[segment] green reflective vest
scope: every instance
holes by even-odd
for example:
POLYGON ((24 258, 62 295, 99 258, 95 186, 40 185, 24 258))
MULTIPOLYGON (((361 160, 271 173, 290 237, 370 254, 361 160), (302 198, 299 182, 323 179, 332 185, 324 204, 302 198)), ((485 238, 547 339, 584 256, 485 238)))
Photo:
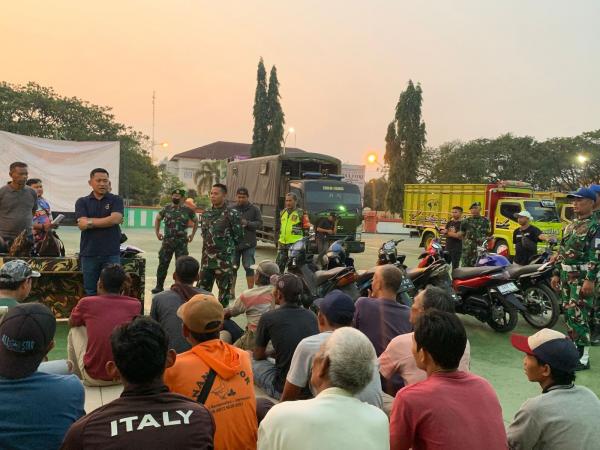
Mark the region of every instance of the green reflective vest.
POLYGON ((303 212, 299 209, 294 209, 289 214, 286 208, 281 214, 280 219, 280 227, 279 242, 282 244, 292 244, 303 238, 302 229, 302 220, 303 212))

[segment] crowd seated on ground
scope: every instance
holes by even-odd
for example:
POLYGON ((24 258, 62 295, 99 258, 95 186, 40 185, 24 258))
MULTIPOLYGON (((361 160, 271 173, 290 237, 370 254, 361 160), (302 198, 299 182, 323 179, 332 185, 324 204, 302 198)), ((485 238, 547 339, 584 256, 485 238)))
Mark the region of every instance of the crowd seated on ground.
POLYGON ((571 340, 554 330, 543 330, 530 337, 513 335, 512 346, 523 352, 526 377, 541 386, 542 394, 525 402, 505 432, 499 400, 490 383, 469 371, 469 344, 463 324, 453 312, 452 301, 444 291, 430 286, 415 297, 412 308, 391 306, 396 272, 379 268, 372 296, 355 303, 345 294, 337 290, 314 302, 318 315, 300 306, 301 281, 293 274, 279 275, 269 260, 256 265, 257 291, 245 290, 232 306, 233 313, 244 313, 257 328, 246 327, 243 347, 255 340, 253 353, 224 342, 229 313, 212 294, 200 292, 192 286, 198 275, 198 262, 189 256, 177 260, 173 289, 155 297, 151 310, 158 321, 140 315, 140 300, 121 295, 127 276, 120 265, 105 266, 98 281, 98 295, 81 299, 70 320, 69 353, 73 358, 75 375, 58 375, 43 361, 54 345, 56 321, 51 311, 40 303, 24 303, 36 273, 23 261, 12 261, 0 268, 0 300, 9 299, 0 327, 0 448, 23 449, 143 448, 147 450, 169 448, 290 450, 331 448, 354 449, 523 449, 527 448, 592 449, 600 440, 600 400, 588 388, 574 385, 578 352, 571 340), (85 415, 83 384, 97 386, 122 382, 124 390, 121 397, 85 415), (397 375, 405 386, 392 397, 382 392, 379 372, 386 382, 397 375), (403 322, 388 325, 386 313, 403 322), (389 420, 384 412, 387 402, 392 405, 389 420))
MULTIPOLYGON (((398 336, 391 340, 386 349, 379 357, 380 371, 384 379, 384 387, 387 394, 394 396, 399 388, 422 381, 427 378, 427 373, 418 367, 412 353, 412 349, 414 333, 410 332, 398 336)), ((444 289, 429 285, 427 288, 419 292, 414 298, 410 313, 410 322, 413 326, 419 317, 424 313, 432 309, 454 313, 454 303, 449 293, 444 289)), ((468 372, 470 364, 470 345, 468 339, 459 364, 459 370, 468 372)))

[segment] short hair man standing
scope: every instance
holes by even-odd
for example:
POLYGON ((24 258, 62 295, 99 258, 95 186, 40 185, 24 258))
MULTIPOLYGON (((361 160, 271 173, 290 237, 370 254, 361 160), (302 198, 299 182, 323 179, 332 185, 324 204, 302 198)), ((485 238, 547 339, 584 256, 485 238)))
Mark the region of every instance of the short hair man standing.
POLYGON ((461 221, 463 213, 463 208, 460 206, 454 206, 451 211, 451 219, 445 224, 445 228, 441 230, 441 234, 446 237, 445 243, 445 247, 449 254, 451 259, 452 269, 459 268, 462 250, 462 237, 460 233, 461 225, 461 221))
POLYGON ((324 343, 314 358, 311 374, 311 384, 318 394, 314 399, 280 403, 272 408, 261 423, 259 430, 258 450, 301 450, 308 449, 389 450, 388 419, 384 412, 373 406, 362 402, 354 396, 366 387, 372 378, 374 367, 375 355, 372 344, 362 333, 349 327, 343 327, 334 331, 324 343))
POLYGON ((278 265, 281 273, 285 272, 285 268, 287 264, 289 247, 303 237, 303 211, 297 207, 297 196, 293 193, 287 193, 284 202, 285 207, 281 212, 279 219, 279 231, 276 262, 278 265))
MULTIPOLYGON (((355 309, 353 300, 346 294, 339 290, 333 290, 323 298, 316 299, 314 303, 319 310, 317 316, 320 333, 303 339, 298 345, 294 353, 283 391, 281 401, 296 400, 300 398, 304 389, 309 388, 313 396, 317 395, 316 389, 310 384, 311 370, 315 356, 324 342, 331 337, 332 333, 341 328, 351 326, 355 309)), ((377 362, 373 367, 373 371, 371 379, 365 387, 355 395, 360 400, 382 409, 383 405, 381 385, 377 362)))
POLYGON ((259 321, 256 333, 256 346, 254 350, 252 365, 256 384, 270 396, 277 399, 281 397, 294 352, 300 341, 306 337, 317 334, 319 330, 316 317, 313 312, 303 308, 300 303, 300 298, 303 288, 302 282, 296 275, 289 273, 272 276, 271 281, 275 287, 274 294, 276 304, 281 306, 277 309, 264 313, 259 321), (273 344, 275 364, 268 360, 267 346, 269 342, 273 344))
POLYGON ((397 292, 401 285, 403 275, 401 270, 392 264, 377 266, 372 283, 372 293, 370 297, 363 297, 358 299, 355 306, 354 327, 363 332, 372 342, 378 356, 384 351, 388 344, 394 337, 412 331, 412 327, 409 321, 410 308, 397 302, 396 298, 397 292))
POLYGON ((329 244, 329 237, 335 233, 337 220, 337 214, 331 210, 326 217, 319 218, 316 224, 315 229, 316 240, 318 256, 318 262, 324 270, 328 268, 324 262, 324 256, 327 251, 329 244))
POLYGON ((525 353, 523 364, 528 381, 539 383, 543 393, 526 401, 516 414, 507 431, 509 448, 516 449, 550 448, 555 449, 573 450, 597 448, 600 441, 600 429, 599 425, 600 411, 600 401, 596 395, 586 387, 574 385, 575 371, 579 358, 579 354, 573 342, 567 339, 565 335, 557 331, 549 329, 543 329, 531 336, 511 335, 511 343, 516 349, 525 353))
POLYGON ((453 314, 432 309, 418 318, 415 324, 413 347, 413 355, 419 368, 427 372, 427 380, 405 387, 399 391, 394 399, 390 421, 390 442, 392 450, 401 450, 413 448, 431 448, 442 447, 449 450, 460 449, 506 450, 506 436, 500 403, 491 385, 484 379, 473 374, 457 370, 461 358, 464 353, 467 339, 463 323, 453 314), (456 430, 470 430, 462 432, 456 430))
POLYGON ((470 216, 461 221, 460 235, 462 238, 462 244, 461 265, 464 267, 471 267, 475 266, 477 259, 477 247, 481 245, 486 238, 491 234, 491 229, 489 220, 481 215, 481 203, 475 201, 470 207, 470 216))
MULTIPOLYGON (((424 380, 428 377, 426 372, 418 368, 412 352, 414 333, 410 332, 398 336, 391 340, 386 349, 379 357, 380 371, 384 378, 393 384, 395 375, 401 377, 404 385, 410 385, 424 380)), ((410 312, 410 322, 413 326, 421 315, 431 310, 436 310, 454 313, 454 303, 448 292, 440 287, 429 286, 416 295, 410 312)), ((470 346, 468 338, 464 353, 460 360, 458 370, 469 371, 470 359, 470 346)), ((391 395, 395 395, 399 386, 386 386, 386 392, 391 395)))
POLYGON ((239 214, 236 210, 229 208, 226 203, 227 186, 217 182, 211 189, 210 194, 211 207, 204 212, 201 217, 201 231, 203 240, 200 281, 198 285, 210 293, 216 280, 219 292, 219 300, 224 307, 228 306, 232 296, 231 291, 233 279, 233 260, 236 247, 242 240, 244 233, 239 214))
POLYGON ((197 402, 178 394, 169 392, 163 381, 164 369, 172 366, 175 360, 175 352, 168 349, 168 339, 159 324, 149 318, 138 316, 132 322, 116 327, 110 338, 113 358, 107 363, 107 370, 113 378, 118 378, 123 382, 124 390, 121 397, 97 409, 79 420, 71 427, 64 440, 62 450, 76 450, 90 448, 112 449, 141 448, 148 450, 172 448, 177 449, 213 449, 214 421, 205 407, 197 402))
POLYGON ((159 264, 157 270, 157 281, 156 286, 152 291, 153 295, 164 290, 164 283, 171 260, 174 253, 176 258, 188 255, 188 243, 192 242, 198 226, 198 221, 195 212, 182 202, 185 196, 185 189, 174 189, 171 197, 172 203, 163 207, 156 217, 154 226, 156 235, 159 241, 163 241, 159 253, 159 264), (187 236, 188 221, 192 221, 193 227, 191 234, 187 236), (164 220, 164 236, 160 231, 160 222, 164 220))
POLYGON ((75 205, 75 216, 81 233, 80 250, 80 257, 81 267, 83 274, 84 288, 86 295, 96 295, 97 283, 102 269, 105 264, 120 264, 120 247, 121 233, 119 225, 123 218, 124 208, 122 198, 109 192, 109 175, 107 169, 97 168, 91 171, 88 183, 93 191, 87 196, 79 198, 75 205))
POLYGON ((33 217, 37 210, 37 195, 35 191, 25 184, 28 178, 28 165, 22 162, 13 162, 9 167, 10 182, 0 188, 0 237, 4 242, 7 251, 16 237, 25 230, 28 237, 32 238, 32 223, 33 217))
POLYGON ((141 302, 134 298, 122 295, 127 276, 121 265, 107 265, 102 271, 98 283, 98 295, 82 298, 72 310, 69 322, 71 328, 68 337, 68 356, 73 365, 74 371, 88 386, 104 386, 118 383, 106 369, 106 363, 112 359, 112 355, 109 340, 112 331, 117 326, 130 321, 137 315, 141 313, 141 302))
POLYGON ((248 450, 256 447, 257 430, 256 401, 254 392, 250 357, 248 353, 222 341, 218 336, 224 321, 224 311, 222 306, 214 296, 199 294, 179 307, 178 314, 183 320, 183 333, 192 346, 191 350, 178 355, 174 365, 166 371, 165 382, 171 391, 184 395, 206 405, 213 414, 216 423, 215 448, 225 450, 248 450))
POLYGON ((12 260, 5 263, 0 269, 0 306, 12 307, 24 301, 30 295, 32 284, 32 278, 37 278, 41 276, 39 272, 32 270, 30 266, 23 260, 12 260))
POLYGON ((169 348, 175 350, 178 354, 188 350, 192 347, 182 334, 182 323, 181 318, 177 316, 177 309, 195 295, 200 294, 213 295, 206 290, 192 286, 199 280, 199 262, 194 258, 190 256, 182 256, 176 259, 176 266, 173 278, 175 282, 169 290, 159 293, 153 297, 150 315, 153 319, 160 323, 165 330, 169 338, 169 348))
POLYGON ((248 190, 244 187, 239 187, 236 193, 236 205, 232 208, 237 210, 241 218, 241 224, 244 231, 244 238, 237 244, 234 260, 234 270, 237 270, 242 262, 246 275, 247 288, 251 289, 254 285, 254 270, 256 246, 257 246, 256 231, 262 227, 262 217, 260 209, 255 205, 249 202, 249 195, 248 190))
POLYGON ((0 449, 58 449, 70 425, 84 415, 84 389, 79 380, 73 375, 58 375, 45 373, 37 369, 53 346, 56 327, 56 320, 50 309, 39 303, 28 303, 12 306, 0 324, 0 449))

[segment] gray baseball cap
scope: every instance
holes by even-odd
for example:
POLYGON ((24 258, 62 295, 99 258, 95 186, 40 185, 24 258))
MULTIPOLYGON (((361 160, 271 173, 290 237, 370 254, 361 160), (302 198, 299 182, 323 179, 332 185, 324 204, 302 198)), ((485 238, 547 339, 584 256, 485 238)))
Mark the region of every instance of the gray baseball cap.
POLYGON ((278 265, 274 262, 270 260, 262 260, 259 264, 255 264, 250 267, 251 269, 256 270, 261 273, 269 277, 275 274, 279 274, 280 272, 278 265))
POLYGON ((36 278, 42 275, 38 272, 31 269, 31 268, 25 261, 17 259, 6 262, 0 269, 0 280, 7 282, 20 282, 29 278, 36 278))

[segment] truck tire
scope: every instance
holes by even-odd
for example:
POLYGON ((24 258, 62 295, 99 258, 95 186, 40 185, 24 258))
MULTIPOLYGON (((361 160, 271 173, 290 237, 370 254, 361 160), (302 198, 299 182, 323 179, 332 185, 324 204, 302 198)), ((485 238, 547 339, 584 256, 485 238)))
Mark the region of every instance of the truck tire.
POLYGON ((511 331, 516 327, 518 320, 518 313, 516 308, 505 303, 498 294, 491 294, 492 296, 491 300, 492 302, 491 306, 490 317, 487 321, 488 324, 494 331, 503 333, 511 331))
POLYGON ((545 328, 552 328, 556 323, 560 314, 560 308, 557 294, 545 283, 542 283, 528 287, 523 294, 524 304, 528 311, 522 313, 524 318, 532 327, 540 329, 545 328))

